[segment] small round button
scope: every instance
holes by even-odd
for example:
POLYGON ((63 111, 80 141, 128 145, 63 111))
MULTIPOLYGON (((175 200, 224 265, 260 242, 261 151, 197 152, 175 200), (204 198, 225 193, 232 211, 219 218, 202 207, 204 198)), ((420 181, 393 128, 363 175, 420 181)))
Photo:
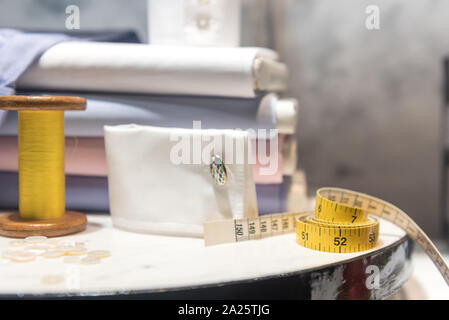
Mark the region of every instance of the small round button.
POLYGON ((43 257, 48 258, 58 258, 63 256, 64 254, 63 252, 50 250, 51 251, 48 251, 42 254, 43 257))
POLYGON ((111 255, 109 251, 107 250, 95 250, 93 251, 89 251, 88 254, 89 257, 104 258, 106 258, 110 256, 111 255))
POLYGON ((201 30, 205 30, 209 29, 210 25, 210 17, 206 15, 198 15, 196 19, 197 28, 201 30))

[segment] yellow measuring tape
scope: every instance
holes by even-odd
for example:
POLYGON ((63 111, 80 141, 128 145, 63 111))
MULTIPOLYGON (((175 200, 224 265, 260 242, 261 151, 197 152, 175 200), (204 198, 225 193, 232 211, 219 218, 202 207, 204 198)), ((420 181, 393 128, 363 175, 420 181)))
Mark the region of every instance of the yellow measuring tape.
POLYGON ((338 188, 322 188, 317 191, 315 208, 314 212, 300 213, 286 213, 267 215, 251 218, 238 219, 208 222, 204 224, 204 237, 206 245, 254 240, 286 233, 296 232, 297 243, 305 247, 315 250, 336 253, 358 252, 375 248, 379 237, 379 217, 395 224, 405 231, 411 239, 415 240, 432 260, 445 280, 449 285, 449 267, 437 249, 421 228, 404 212, 395 206, 385 201, 359 192, 338 188))
POLYGON ((342 253, 353 252, 357 252, 371 249, 375 247, 379 236, 379 220, 373 217, 370 217, 367 210, 360 208, 363 202, 358 203, 358 197, 346 191, 336 191, 336 189, 326 188, 318 190, 317 195, 314 216, 306 215, 297 218, 296 223, 297 243, 308 248, 321 251, 342 253), (340 195, 339 201, 335 201, 337 194, 340 195), (358 205, 359 206, 349 206, 350 203, 358 205))

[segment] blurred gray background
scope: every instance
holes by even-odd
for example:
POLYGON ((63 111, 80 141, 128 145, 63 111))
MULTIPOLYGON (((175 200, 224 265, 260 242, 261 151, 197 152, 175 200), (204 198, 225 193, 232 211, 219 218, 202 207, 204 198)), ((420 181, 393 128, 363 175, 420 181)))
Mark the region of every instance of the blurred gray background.
MULTIPOLYGON (((305 169, 310 186, 336 186, 347 187, 372 194, 394 203, 406 211, 432 236, 441 236, 439 213, 440 147, 442 57, 449 52, 449 2, 444 0, 277 0, 243 0, 242 27, 242 45, 266 46, 277 50, 290 69, 289 90, 286 95, 297 98, 300 103, 300 115, 298 121, 299 155, 299 167, 305 169), (366 9, 367 5, 377 5, 380 9, 380 30, 365 29, 366 9)), ((135 29, 143 41, 147 41, 146 0, 79 0, 75 1, 53 0, 0 0, 0 26, 53 30, 64 30, 66 5, 77 4, 81 12, 81 30, 135 29)))

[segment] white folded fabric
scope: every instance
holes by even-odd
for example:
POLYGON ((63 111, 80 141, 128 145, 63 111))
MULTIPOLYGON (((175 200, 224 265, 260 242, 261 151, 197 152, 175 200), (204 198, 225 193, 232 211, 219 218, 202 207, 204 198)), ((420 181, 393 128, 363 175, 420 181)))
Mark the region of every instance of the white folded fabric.
POLYGON ((279 133, 286 134, 295 134, 296 130, 297 117, 298 111, 298 103, 296 99, 280 99, 276 105, 276 127, 279 131, 279 133))
POLYGON ((204 47, 187 47, 161 46, 141 44, 86 42, 69 41, 54 45, 40 57, 36 64, 20 77, 17 83, 17 89, 29 89, 50 90, 54 89, 115 92, 198 95, 244 97, 254 97, 258 91, 282 91, 286 89, 287 67, 278 61, 278 55, 270 49, 244 47, 236 48, 204 47))
POLYGON ((283 158, 283 175, 288 176, 289 176, 293 175, 296 170, 297 166, 297 143, 296 136, 292 135, 288 135, 284 137, 282 154, 283 158))
POLYGON ((258 214, 255 186, 248 153, 251 149, 251 142, 248 132, 236 130, 210 130, 174 129, 135 125, 105 126, 105 138, 108 172, 110 211, 115 226, 133 231, 184 236, 201 236, 203 232, 203 223, 209 221, 234 218, 253 217, 258 214), (213 155, 218 155, 224 161, 227 174, 226 184, 221 185, 214 180, 209 167, 213 155))

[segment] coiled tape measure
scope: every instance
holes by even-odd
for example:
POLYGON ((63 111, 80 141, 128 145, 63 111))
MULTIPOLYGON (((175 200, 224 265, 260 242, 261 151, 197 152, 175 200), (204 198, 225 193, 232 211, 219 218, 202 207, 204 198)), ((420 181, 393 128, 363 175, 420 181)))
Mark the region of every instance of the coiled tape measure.
POLYGON ((325 187, 318 190, 314 212, 290 213, 273 214, 249 218, 208 222, 204 224, 204 237, 206 245, 254 240, 287 233, 296 232, 297 243, 307 248, 327 252, 344 253, 365 251, 375 247, 379 237, 379 217, 395 224, 405 231, 409 237, 418 243, 432 260, 449 286, 449 267, 435 246, 420 227, 403 211, 390 203, 369 195, 345 189, 325 187))
POLYGON ((307 215, 298 217, 296 220, 297 243, 308 248, 321 251, 343 253, 364 251, 374 248, 377 242, 379 234, 379 219, 369 216, 368 210, 362 209, 373 205, 372 201, 365 201, 357 195, 340 189, 332 189, 328 188, 318 190, 314 217, 307 215), (348 206, 350 202, 355 206, 348 206), (340 200, 336 201, 338 195, 340 200))

